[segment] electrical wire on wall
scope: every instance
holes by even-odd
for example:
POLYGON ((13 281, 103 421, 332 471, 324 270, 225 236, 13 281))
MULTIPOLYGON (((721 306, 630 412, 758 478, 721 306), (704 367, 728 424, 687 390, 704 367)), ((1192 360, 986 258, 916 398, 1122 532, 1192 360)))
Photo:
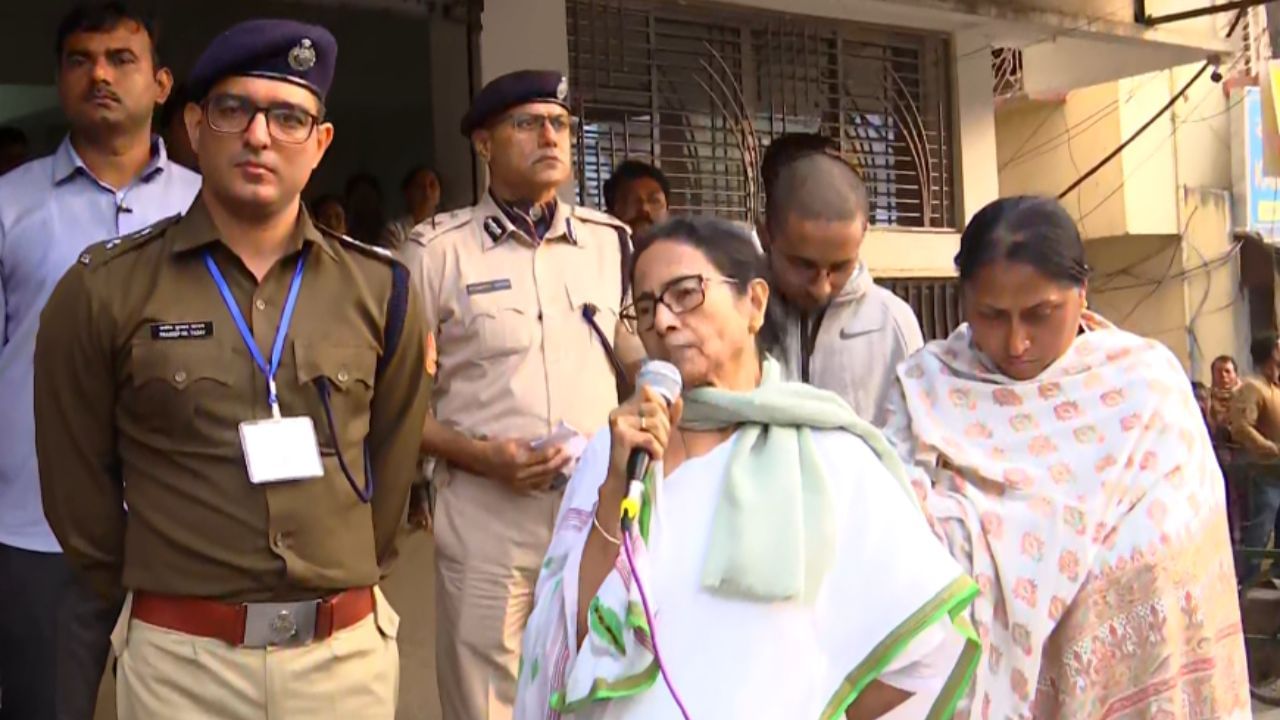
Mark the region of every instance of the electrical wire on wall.
MULTIPOLYGON (((1086 172, 1080 176, 1058 195, 1059 200, 1064 198, 1117 157, 1161 117, 1170 110, 1203 75, 1215 64, 1207 59, 1196 72, 1183 86, 1177 93, 1172 94, 1167 102, 1129 137, 1086 172)), ((1245 10, 1239 10, 1236 14, 1225 37, 1229 40, 1246 16, 1245 10)))
POLYGON ((1077 135, 1091 129, 1108 118, 1133 100, 1143 89, 1157 78, 1162 76, 1162 72, 1152 72, 1134 85, 1124 99, 1113 100, 1073 123, 1060 132, 1028 148, 1026 146, 1051 118, 1056 116, 1059 108, 1055 106, 1046 108, 1046 118, 1027 137, 1011 157, 999 166, 1000 171, 1026 163, 1054 151, 1070 141, 1073 134, 1077 135))

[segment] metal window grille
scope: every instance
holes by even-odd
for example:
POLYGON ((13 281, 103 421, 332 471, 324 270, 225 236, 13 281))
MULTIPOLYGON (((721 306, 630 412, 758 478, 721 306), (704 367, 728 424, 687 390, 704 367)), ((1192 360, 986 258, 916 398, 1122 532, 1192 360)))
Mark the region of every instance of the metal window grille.
POLYGON ((889 278, 876 280, 880 284, 893 292, 909 304, 920 321, 925 340, 945 339, 961 322, 960 292, 958 281, 953 278, 889 278))
POLYGON ((670 4, 649 0, 567 0, 570 76, 580 125, 575 151, 578 200, 603 207, 603 186, 613 166, 630 156, 654 162, 669 176, 673 189, 669 202, 674 212, 713 213, 739 220, 753 220, 761 206, 759 163, 770 139, 786 132, 819 132, 838 141, 842 155, 859 169, 868 185, 872 223, 883 226, 955 228, 952 77, 950 41, 942 35, 791 16, 773 12, 670 4))
POLYGON ((1014 98, 1024 94, 1023 61, 1023 55, 1021 49, 1004 47, 992 50, 994 82, 994 95, 997 100, 1004 100, 1014 98))

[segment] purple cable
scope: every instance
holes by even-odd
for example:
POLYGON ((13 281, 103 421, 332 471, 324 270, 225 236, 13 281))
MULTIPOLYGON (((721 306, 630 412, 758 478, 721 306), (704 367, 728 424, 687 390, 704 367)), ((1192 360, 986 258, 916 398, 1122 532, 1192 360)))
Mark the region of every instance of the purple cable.
POLYGON ((684 720, 690 720, 690 716, 674 686, 668 674, 666 666, 662 660, 656 635, 656 626, 640 576, 639 571, 633 559, 629 531, 623 531, 622 536, 622 546, 635 584, 641 599, 642 605, 649 628, 649 634, 655 660, 666 685, 684 720))

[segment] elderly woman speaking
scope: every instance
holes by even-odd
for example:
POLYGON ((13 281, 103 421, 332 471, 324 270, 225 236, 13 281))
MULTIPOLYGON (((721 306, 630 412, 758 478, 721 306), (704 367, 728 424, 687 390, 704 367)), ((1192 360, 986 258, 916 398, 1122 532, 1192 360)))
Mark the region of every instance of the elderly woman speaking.
POLYGON ((536 590, 536 606, 525 632, 517 699, 516 718, 856 718, 949 716, 972 675, 979 648, 962 618, 977 589, 935 537, 906 483, 902 466, 881 436, 832 393, 780 380, 778 365, 760 351, 769 293, 759 252, 748 235, 730 223, 713 219, 674 219, 654 228, 636 244, 633 271, 634 304, 624 313, 652 357, 674 365, 687 392, 671 404, 648 385, 611 414, 609 426, 592 440, 569 484, 536 590), (655 460, 629 497, 641 500, 636 523, 620 523, 620 507, 629 494, 627 460, 636 448, 655 460))

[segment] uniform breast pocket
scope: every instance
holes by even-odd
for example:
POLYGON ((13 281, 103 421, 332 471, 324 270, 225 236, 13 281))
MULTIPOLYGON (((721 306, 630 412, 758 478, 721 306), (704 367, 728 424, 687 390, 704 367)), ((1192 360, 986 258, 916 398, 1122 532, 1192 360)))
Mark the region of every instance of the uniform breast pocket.
MULTIPOLYGON (((372 401, 377 361, 377 350, 370 346, 340 346, 327 343, 295 341, 294 346, 297 374, 305 407, 317 409, 309 413, 315 422, 318 439, 323 450, 332 451, 337 447, 335 440, 342 439, 344 452, 364 441, 369 429, 370 407, 372 401)), ((288 414, 289 408, 283 410, 288 414)))
POLYGON ((536 301, 512 289, 467 295, 465 299, 463 322, 465 326, 466 343, 479 343, 473 356, 478 359, 490 359, 519 354, 528 350, 534 344, 537 309, 536 301))
POLYGON ((570 322, 579 324, 584 328, 590 329, 585 316, 590 315, 606 336, 612 341, 619 316, 620 307, 617 299, 618 291, 611 295, 596 282, 590 282, 588 278, 573 277, 566 285, 568 301, 574 317, 570 318, 570 322))
POLYGON ((133 344, 130 351, 133 397, 134 414, 140 426, 167 433, 177 428, 190 428, 198 417, 217 416, 219 408, 231 406, 226 401, 233 383, 233 357, 229 349, 203 341, 179 342, 142 340, 133 344))

